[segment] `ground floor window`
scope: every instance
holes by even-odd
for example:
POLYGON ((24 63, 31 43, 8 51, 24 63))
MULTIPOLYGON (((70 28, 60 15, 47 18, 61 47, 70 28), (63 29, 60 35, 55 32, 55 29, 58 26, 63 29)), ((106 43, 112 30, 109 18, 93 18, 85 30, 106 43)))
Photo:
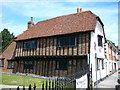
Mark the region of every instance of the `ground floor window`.
POLYGON ((76 60, 69 60, 69 66, 76 66, 76 60))
POLYGON ((33 69, 34 67, 34 61, 25 61, 24 64, 24 69, 33 69))
POLYGON ((0 67, 4 67, 4 60, 2 59, 0 59, 0 67))
POLYGON ((8 61, 8 69, 13 69, 14 67, 14 61, 8 61))
POLYGON ((98 64, 100 64, 100 60, 98 58, 97 60, 96 63, 97 61, 96 65, 96 69, 99 70, 100 69, 100 65, 98 64))
POLYGON ((102 69, 104 69, 104 60, 100 60, 102 61, 102 69))
POLYGON ((56 63, 56 69, 59 70, 67 70, 68 68, 68 60, 57 60, 56 63))
POLYGON ((96 64, 96 69, 99 70, 100 70, 100 68, 104 69, 104 60, 102 59, 97 59, 96 64))

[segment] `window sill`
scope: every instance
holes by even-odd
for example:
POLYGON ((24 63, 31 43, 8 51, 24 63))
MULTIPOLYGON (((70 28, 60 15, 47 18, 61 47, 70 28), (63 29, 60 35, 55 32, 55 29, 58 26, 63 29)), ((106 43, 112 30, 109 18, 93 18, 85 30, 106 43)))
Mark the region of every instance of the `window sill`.
POLYGON ((6 68, 9 69, 16 69, 14 68, 6 68))
POLYGON ((73 46, 75 45, 71 46, 57 46, 57 48, 66 48, 71 47, 69 48, 75 47, 73 48, 77 47, 77 45, 73 46))
POLYGON ((103 46, 98 46, 98 48, 103 48, 103 46))
POLYGON ((77 65, 70 65, 68 66, 73 66, 73 67, 77 65))
POLYGON ((38 48, 34 48, 26 49, 23 48, 23 51, 30 50, 36 50, 38 48))
POLYGON ((54 69, 57 70, 69 70, 67 69, 54 69))

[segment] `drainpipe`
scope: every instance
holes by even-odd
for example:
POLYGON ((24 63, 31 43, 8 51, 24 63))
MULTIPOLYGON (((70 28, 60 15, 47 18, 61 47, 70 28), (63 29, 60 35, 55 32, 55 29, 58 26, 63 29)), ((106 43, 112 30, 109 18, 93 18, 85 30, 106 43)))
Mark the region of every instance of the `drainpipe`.
POLYGON ((92 89, 93 87, 92 82, 93 84, 92 79, 92 63, 90 66, 90 53, 91 49, 90 51, 91 47, 90 49, 91 45, 91 31, 89 37, 90 38, 89 43, 89 87, 88 88, 92 89))
POLYGON ((98 84, 97 75, 97 70, 98 64, 96 63, 97 61, 97 54, 95 52, 95 58, 96 62, 95 62, 97 67, 96 68, 96 89, 98 84))

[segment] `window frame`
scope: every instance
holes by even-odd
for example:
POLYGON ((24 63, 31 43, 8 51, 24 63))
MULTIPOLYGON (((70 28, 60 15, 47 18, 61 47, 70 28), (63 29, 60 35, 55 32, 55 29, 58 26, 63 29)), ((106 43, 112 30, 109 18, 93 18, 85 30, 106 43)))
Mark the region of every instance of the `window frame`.
POLYGON ((30 60, 29 62, 28 60, 26 61, 24 61, 24 69, 30 69, 34 69, 34 61, 30 60), (31 65, 30 63, 31 61, 32 63, 31 65), (25 63, 27 62, 27 64, 25 63), (31 67, 32 64, 32 68, 31 67))
POLYGON ((37 47, 37 40, 27 40, 29 41, 24 41, 23 44, 23 50, 36 49, 37 47), (27 47, 27 43, 29 46, 30 47, 27 47), (33 44, 33 42, 34 42, 34 43, 33 44))
POLYGON ((103 69, 101 70, 105 69, 104 63, 104 59, 98 58, 97 57, 96 66, 96 70, 98 70, 103 69))
POLYGON ((69 60, 64 60, 66 59, 62 60, 56 60, 56 65, 55 70, 68 70, 68 66, 69 60), (63 67, 64 64, 65 67, 63 67), (65 65, 66 63, 66 67, 65 65))
POLYGON ((4 59, 0 59, 1 62, 0 65, 1 63, 0 67, 4 67, 4 59))
POLYGON ((100 70, 100 59, 97 59, 96 64, 96 70, 100 70))
POLYGON ((69 60, 69 66, 76 66, 75 60, 73 59, 71 60, 69 60))
POLYGON ((102 69, 104 69, 104 60, 101 60, 102 69))
POLYGON ((57 45, 58 49, 60 47, 73 47, 77 46, 78 42, 78 39, 76 34, 74 35, 62 35, 57 37, 57 45), (70 41, 73 39, 74 39, 74 45, 73 42, 70 41))
POLYGON ((15 67, 15 63, 14 65, 15 62, 14 61, 10 61, 9 59, 7 68, 10 69, 14 69, 15 67), (11 63, 9 62, 13 62, 11 63), (11 66, 9 65, 11 64, 11 66), (12 66, 12 64, 13 64, 13 65, 12 66))
POLYGON ((99 47, 103 47, 103 36, 99 35, 97 36, 98 38, 98 45, 99 47))

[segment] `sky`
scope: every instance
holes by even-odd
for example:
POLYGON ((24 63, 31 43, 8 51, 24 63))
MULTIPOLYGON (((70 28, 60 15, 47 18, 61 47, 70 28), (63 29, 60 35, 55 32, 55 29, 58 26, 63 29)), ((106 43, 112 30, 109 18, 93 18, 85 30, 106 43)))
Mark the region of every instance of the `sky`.
POLYGON ((45 0, 44 2, 39 0, 37 1, 35 0, 30 2, 23 0, 20 1, 22 2, 18 2, 15 0, 14 2, 10 0, 8 1, 0 2, 0 31, 1 31, 5 28, 6 28, 12 33, 16 36, 20 34, 27 29, 27 22, 30 21, 30 17, 32 17, 34 18, 34 22, 35 24, 40 21, 52 18, 59 16, 75 13, 77 12, 77 8, 82 8, 83 11, 89 10, 91 11, 98 16, 99 16, 102 21, 104 25, 105 34, 107 39, 113 41, 117 46, 118 42, 118 3, 117 1, 107 2, 109 1, 103 2, 80 2, 76 0, 72 1, 73 0, 59 1, 49 1, 45 0))

